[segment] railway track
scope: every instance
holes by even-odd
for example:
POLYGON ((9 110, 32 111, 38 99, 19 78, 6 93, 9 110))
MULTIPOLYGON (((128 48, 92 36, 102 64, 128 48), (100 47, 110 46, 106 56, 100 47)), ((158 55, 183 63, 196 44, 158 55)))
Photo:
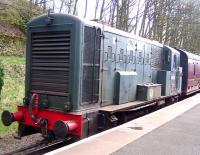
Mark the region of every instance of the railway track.
POLYGON ((66 140, 62 141, 60 140, 54 141, 50 143, 51 142, 44 141, 44 140, 32 145, 22 148, 19 149, 8 153, 2 154, 5 155, 31 155, 29 154, 34 155, 41 155, 45 153, 49 152, 64 146, 67 145, 72 144, 70 143, 75 142, 71 139, 66 140))

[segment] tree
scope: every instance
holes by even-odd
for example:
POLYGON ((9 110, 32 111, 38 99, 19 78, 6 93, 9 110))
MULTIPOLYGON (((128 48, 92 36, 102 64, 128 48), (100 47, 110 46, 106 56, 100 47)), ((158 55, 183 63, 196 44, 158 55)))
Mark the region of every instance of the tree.
POLYGON ((78 0, 63 0, 59 1, 61 2, 59 9, 59 13, 63 12, 64 13, 76 15, 77 13, 77 6, 78 0))
POLYGON ((0 7, 1 8, 0 11, 0 21, 6 21, 14 25, 16 25, 20 27, 23 31, 25 31, 26 25, 27 22, 34 17, 39 15, 42 14, 42 9, 39 7, 35 5, 29 4, 33 1, 30 2, 29 0, 29 2, 25 0, 8 0, 0 2, 2 7, 0 7))
POLYGON ((84 18, 85 18, 87 14, 87 10, 88 0, 85 0, 85 9, 84 18))

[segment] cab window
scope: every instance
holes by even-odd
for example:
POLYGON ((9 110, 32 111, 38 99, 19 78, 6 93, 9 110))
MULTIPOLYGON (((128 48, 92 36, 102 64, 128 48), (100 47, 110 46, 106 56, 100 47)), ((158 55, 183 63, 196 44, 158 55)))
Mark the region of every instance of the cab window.
POLYGON ((174 55, 173 66, 174 69, 178 68, 177 67, 177 57, 178 56, 174 55))

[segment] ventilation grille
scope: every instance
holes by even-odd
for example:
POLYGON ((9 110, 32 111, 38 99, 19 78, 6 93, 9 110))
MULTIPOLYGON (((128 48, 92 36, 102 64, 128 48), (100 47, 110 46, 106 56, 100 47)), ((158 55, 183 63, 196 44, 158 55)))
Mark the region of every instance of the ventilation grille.
POLYGON ((101 32, 99 28, 97 31, 93 28, 85 26, 84 33, 84 44, 83 63, 83 72, 82 91, 82 102, 85 103, 97 103, 99 98, 99 80, 100 62, 100 52, 101 40, 100 36, 101 32))
POLYGON ((31 78, 30 76, 31 81, 30 82, 31 92, 54 95, 64 96, 68 96, 69 94, 69 73, 70 67, 69 69, 70 59, 70 34, 69 30, 64 32, 52 32, 32 33, 32 42, 31 65, 31 78))
POLYGON ((153 50, 152 48, 151 62, 151 67, 156 68, 161 68, 162 66, 162 49, 159 47, 154 46, 153 50))

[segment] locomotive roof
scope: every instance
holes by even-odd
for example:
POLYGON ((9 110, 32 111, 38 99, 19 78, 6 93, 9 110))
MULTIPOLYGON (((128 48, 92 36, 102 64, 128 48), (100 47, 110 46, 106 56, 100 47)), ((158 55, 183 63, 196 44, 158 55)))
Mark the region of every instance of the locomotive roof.
POLYGON ((172 51, 173 53, 180 54, 180 52, 173 48, 169 46, 165 45, 163 45, 172 51))
POLYGON ((130 38, 146 43, 161 47, 163 47, 163 44, 162 44, 157 41, 144 38, 131 33, 126 32, 112 27, 99 23, 95 22, 96 21, 92 21, 85 19, 84 19, 77 17, 78 18, 86 25, 98 27, 102 29, 103 31, 110 32, 114 34, 115 34, 129 38, 130 38))
MULTIPOLYGON (((118 35, 133 39, 146 43, 161 47, 164 45, 156 41, 152 40, 151 40, 144 38, 138 36, 121 30, 107 26, 103 24, 98 23, 94 21, 92 21, 75 16, 67 14, 56 13, 52 13, 51 12, 50 17, 60 18, 58 17, 65 18, 66 20, 68 19, 79 22, 83 23, 85 25, 98 27, 102 29, 104 31, 112 33, 118 35)), ((43 20, 44 18, 46 19, 48 15, 46 14, 44 15, 40 15, 42 16, 37 17, 30 21, 28 23, 29 26, 39 23, 39 21, 43 20)), ((62 19, 61 21, 63 22, 62 19)))

